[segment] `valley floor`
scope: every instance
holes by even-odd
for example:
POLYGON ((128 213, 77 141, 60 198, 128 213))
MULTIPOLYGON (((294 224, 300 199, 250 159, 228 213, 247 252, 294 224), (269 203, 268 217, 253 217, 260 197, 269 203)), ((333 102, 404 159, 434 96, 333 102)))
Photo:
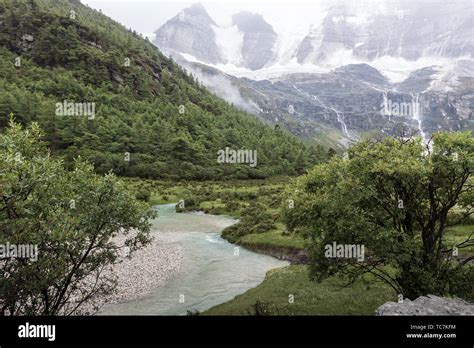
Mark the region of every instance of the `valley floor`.
MULTIPOLYGON (((143 190, 151 192, 150 203, 155 204, 184 201, 184 205, 181 211, 202 211, 207 213, 229 215, 241 219, 247 207, 251 206, 263 209, 272 216, 274 221, 270 230, 263 232, 225 236, 225 231, 223 237, 234 243, 256 252, 270 255, 292 262, 290 266, 269 271, 263 283, 228 302, 216 306, 202 313, 204 315, 330 315, 373 315, 376 309, 385 302, 396 300, 397 295, 387 284, 368 282, 372 278, 365 278, 347 286, 344 280, 333 276, 319 283, 310 280, 307 264, 310 258, 304 248, 305 240, 299 236, 287 232, 284 226, 279 220, 279 212, 284 196, 284 188, 292 180, 289 178, 277 178, 267 181, 191 182, 176 182, 127 179, 130 185, 136 190, 143 190)), ((474 224, 457 226, 449 230, 447 236, 449 242, 459 242, 468 236, 468 232, 473 230, 474 224)), ((462 250, 464 256, 474 255, 474 246, 462 250)))

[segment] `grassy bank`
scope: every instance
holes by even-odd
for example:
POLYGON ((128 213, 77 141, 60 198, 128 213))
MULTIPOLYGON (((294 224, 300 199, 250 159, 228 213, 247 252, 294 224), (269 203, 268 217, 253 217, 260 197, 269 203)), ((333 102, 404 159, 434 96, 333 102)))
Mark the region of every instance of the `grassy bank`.
POLYGON ((255 314, 255 305, 258 300, 260 310, 268 311, 268 314, 291 315, 372 315, 379 306, 388 301, 396 301, 396 295, 392 289, 384 284, 378 283, 370 286, 361 280, 347 287, 343 287, 345 281, 336 277, 331 277, 320 283, 309 281, 307 265, 292 265, 287 267, 273 270, 267 273, 266 278, 261 284, 228 302, 216 306, 202 313, 206 315, 244 315, 255 314), (290 295, 294 295, 294 303, 289 303, 290 295))

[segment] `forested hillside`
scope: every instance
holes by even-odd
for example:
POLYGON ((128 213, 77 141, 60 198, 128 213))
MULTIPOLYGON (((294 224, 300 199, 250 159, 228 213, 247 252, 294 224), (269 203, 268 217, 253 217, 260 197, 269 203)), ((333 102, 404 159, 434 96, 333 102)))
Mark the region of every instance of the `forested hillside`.
POLYGON ((323 148, 307 148, 279 129, 270 128, 207 91, 195 78, 163 55, 150 42, 98 12, 75 1, 56 0, 26 1, 0 0, 0 126, 4 130, 11 112, 19 123, 27 124, 36 120, 46 133, 45 138, 54 154, 63 156, 67 166, 71 166, 73 159, 80 156, 90 161, 100 174, 111 170, 120 175, 153 178, 178 178, 200 179, 223 178, 263 178, 280 174, 292 175, 302 173, 310 165, 326 157, 323 148), (242 149, 257 150, 259 164, 253 168, 247 164, 222 164, 217 162, 217 152, 228 147, 235 150, 242 149), (94 106, 94 114, 58 114, 57 103, 81 103, 94 106))

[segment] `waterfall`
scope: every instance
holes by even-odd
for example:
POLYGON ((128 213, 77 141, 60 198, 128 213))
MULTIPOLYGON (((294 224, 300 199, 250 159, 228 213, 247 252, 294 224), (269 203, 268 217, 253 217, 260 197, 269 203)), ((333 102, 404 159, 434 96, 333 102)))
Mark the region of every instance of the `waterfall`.
MULTIPOLYGON (((314 95, 310 95, 305 92, 301 92, 307 94, 320 104, 323 108, 328 109, 332 111, 336 114, 337 120, 337 121, 341 126, 341 130, 345 137, 346 137, 351 140, 353 140, 348 130, 348 128, 345 122, 344 118, 344 114, 336 109, 334 107, 325 105, 318 97, 314 95)), ((298 90, 296 86, 293 87, 298 90)))
POLYGON ((419 100, 420 100, 420 94, 418 93, 411 93, 412 103, 412 119, 416 122, 418 129, 419 132, 422 137, 424 143, 426 143, 428 140, 425 133, 422 128, 422 121, 421 119, 423 114, 421 104, 419 100))
POLYGON ((350 134, 349 134, 347 126, 344 120, 344 115, 334 108, 332 107, 329 108, 334 111, 336 113, 337 117, 337 121, 341 124, 341 128, 344 135, 348 138, 350 138, 350 134))

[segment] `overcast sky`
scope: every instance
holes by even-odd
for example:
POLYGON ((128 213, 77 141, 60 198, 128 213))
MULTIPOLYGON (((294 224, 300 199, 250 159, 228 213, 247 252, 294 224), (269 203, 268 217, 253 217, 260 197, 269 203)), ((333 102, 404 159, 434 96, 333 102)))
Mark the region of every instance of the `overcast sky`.
POLYGON ((139 1, 99 0, 82 0, 81 2, 95 9, 101 9, 103 13, 124 25, 128 28, 130 27, 135 30, 145 35, 153 32, 169 19, 173 17, 183 9, 191 5, 194 2, 168 1, 139 1))
MULTIPOLYGON (((217 0, 211 1, 161 0, 81 0, 85 4, 96 9, 101 9, 103 13, 121 23, 128 28, 130 27, 148 37, 163 24, 184 9, 197 2, 201 2, 213 20, 220 26, 230 25, 231 15, 243 10, 261 14, 273 27, 277 33, 287 31, 297 32, 301 31, 306 32, 310 25, 317 25, 324 16, 328 6, 342 2, 346 8, 350 8, 352 15, 363 16, 374 10, 385 12, 396 11, 398 0, 217 0)), ((463 3, 472 5, 472 0, 400 0, 408 5, 423 3, 427 7, 438 6, 458 6, 463 3)))
MULTIPOLYGON (((209 14, 218 25, 229 25, 232 14, 245 10, 262 14, 267 21, 277 29, 285 30, 287 25, 292 27, 306 25, 311 22, 315 23, 322 15, 322 9, 327 0, 256 0, 252 1, 246 0, 222 0, 220 1, 200 1, 204 6, 209 14)), ((182 10, 199 1, 169 0, 140 0, 136 1, 126 0, 81 0, 85 4, 95 9, 101 9, 104 14, 133 29, 147 36, 152 33, 168 20, 175 16, 182 10)))

